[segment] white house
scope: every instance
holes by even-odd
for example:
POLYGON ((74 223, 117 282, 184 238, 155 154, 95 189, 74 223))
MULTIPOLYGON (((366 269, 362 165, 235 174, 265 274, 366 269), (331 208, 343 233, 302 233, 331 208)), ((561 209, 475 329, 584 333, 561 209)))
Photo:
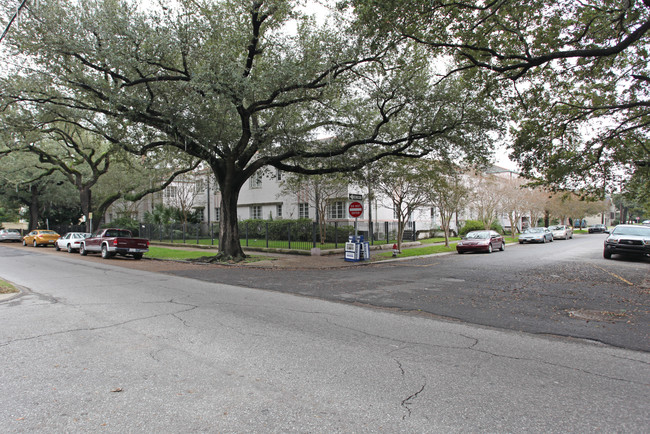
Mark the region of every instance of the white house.
MULTIPOLYGON (((136 204, 122 201, 115 204, 105 216, 106 223, 124 215, 143 221, 145 212, 153 210, 155 204, 161 203, 167 206, 175 206, 186 212, 197 212, 202 221, 208 223, 218 223, 221 217, 220 194, 214 177, 209 169, 203 168, 179 177, 162 191, 151 195, 136 204)), ((289 193, 283 190, 282 185, 285 174, 275 169, 266 169, 251 177, 240 191, 237 212, 238 219, 292 219, 307 218, 317 221, 316 203, 307 192, 289 193)), ((362 202, 364 210, 357 222, 366 228, 371 220, 374 228, 379 228, 387 222, 392 224, 398 220, 389 199, 376 196, 369 201, 367 188, 350 183, 342 189, 339 195, 329 200, 325 212, 325 220, 330 223, 337 222, 344 225, 353 225, 355 220, 348 214, 348 207, 354 201, 362 202)), ((417 231, 427 231, 440 228, 440 220, 436 209, 432 206, 424 206, 415 210, 410 217, 409 224, 414 224, 417 231)), ((494 166, 485 173, 493 175, 497 179, 508 179, 519 176, 516 172, 494 166)), ((452 223, 452 229, 456 230, 456 220, 462 225, 465 220, 475 218, 472 208, 468 207, 452 223)), ((503 226, 509 226, 506 214, 499 214, 498 218, 503 226)))

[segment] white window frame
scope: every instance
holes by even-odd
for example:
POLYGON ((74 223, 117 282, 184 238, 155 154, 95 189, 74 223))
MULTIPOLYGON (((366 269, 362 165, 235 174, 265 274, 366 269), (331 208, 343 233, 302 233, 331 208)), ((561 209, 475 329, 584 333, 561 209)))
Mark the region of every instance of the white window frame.
POLYGON ((298 203, 298 218, 301 219, 306 218, 310 218, 309 213, 309 204, 304 202, 300 202, 302 203, 298 203))
POLYGON ((165 197, 171 199, 176 198, 177 192, 177 186, 172 185, 165 187, 165 197))
POLYGON ((251 205, 250 208, 250 218, 253 219, 262 219, 262 206, 260 205, 251 205))
POLYGON ((257 171, 250 179, 249 181, 249 185, 250 189, 258 189, 262 188, 262 181, 263 175, 261 171, 257 171))
POLYGON ((327 211, 327 219, 345 219, 345 202, 341 201, 333 201, 328 204, 327 211))

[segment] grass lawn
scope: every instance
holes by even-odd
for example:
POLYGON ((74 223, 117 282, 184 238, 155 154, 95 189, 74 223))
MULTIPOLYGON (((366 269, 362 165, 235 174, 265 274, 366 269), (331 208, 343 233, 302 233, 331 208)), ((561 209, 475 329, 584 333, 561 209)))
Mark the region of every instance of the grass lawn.
MULTIPOLYGON (((211 252, 209 250, 203 251, 190 251, 175 249, 160 247, 150 246, 148 252, 143 255, 147 258, 158 259, 169 259, 176 260, 193 259, 206 256, 210 256, 211 252)), ((213 253, 216 254, 216 251, 213 253)))
POLYGON ((4 281, 5 280, 0 279, 0 294, 4 294, 15 293, 19 292, 18 289, 8 282, 4 281))
MULTIPOLYGON (((428 246, 411 248, 403 249, 402 253, 398 254, 398 257, 410 257, 428 255, 436 253, 451 252, 456 251, 455 243, 451 243, 449 248, 442 245, 432 245, 428 246)), ((379 253, 371 252, 371 258, 373 257, 381 259, 387 259, 392 258, 392 250, 390 251, 386 251, 379 253)))
MULTIPOLYGON (((150 246, 148 252, 144 254, 144 258, 156 259, 181 260, 194 259, 209 256, 213 256, 217 254, 216 250, 195 251, 191 251, 176 249, 161 247, 150 246)), ((246 258, 244 262, 255 262, 263 260, 272 259, 268 257, 256 255, 251 255, 246 258)))
MULTIPOLYGON (((444 237, 434 237, 436 238, 432 238, 419 240, 422 244, 443 243, 445 241, 444 237)), ((457 241, 461 239, 461 237, 449 237, 449 241, 457 241)))

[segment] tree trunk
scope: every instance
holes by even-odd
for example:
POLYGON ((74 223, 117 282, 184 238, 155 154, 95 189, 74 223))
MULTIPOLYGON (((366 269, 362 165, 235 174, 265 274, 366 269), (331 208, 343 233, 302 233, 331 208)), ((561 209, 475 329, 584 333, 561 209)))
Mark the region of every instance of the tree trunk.
POLYGON ((80 201, 82 212, 86 219, 86 232, 93 232, 94 229, 91 225, 90 219, 90 215, 92 211, 92 192, 89 186, 79 187, 80 201))
POLYGON ((28 231, 38 229, 39 211, 39 195, 40 193, 38 187, 35 185, 31 185, 30 188, 29 218, 29 224, 28 231))
POLYGON ((444 212, 443 213, 441 209, 440 215, 441 219, 441 224, 443 229, 445 241, 445 247, 449 247, 449 232, 450 222, 451 216, 447 217, 444 212))
POLYGON ((241 246, 238 226, 237 205, 239 193, 243 183, 241 182, 234 182, 226 176, 222 177, 217 176, 221 191, 221 219, 219 225, 220 232, 219 241, 219 252, 232 258, 238 260, 245 258, 245 255, 241 246))
POLYGON ((550 225, 550 214, 548 210, 547 209, 544 213, 544 226, 547 227, 550 225))

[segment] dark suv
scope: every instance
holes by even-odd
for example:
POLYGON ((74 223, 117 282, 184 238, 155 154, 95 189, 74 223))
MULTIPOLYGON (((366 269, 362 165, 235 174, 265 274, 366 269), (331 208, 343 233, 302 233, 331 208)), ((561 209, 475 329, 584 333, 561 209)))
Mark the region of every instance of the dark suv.
POLYGON ((632 225, 617 225, 610 233, 604 243, 603 257, 610 260, 612 254, 642 255, 646 255, 650 256, 650 227, 646 226, 632 225))
POLYGON ((588 233, 606 233, 607 231, 607 227, 603 224, 595 224, 597 225, 590 226, 588 229, 588 233))

